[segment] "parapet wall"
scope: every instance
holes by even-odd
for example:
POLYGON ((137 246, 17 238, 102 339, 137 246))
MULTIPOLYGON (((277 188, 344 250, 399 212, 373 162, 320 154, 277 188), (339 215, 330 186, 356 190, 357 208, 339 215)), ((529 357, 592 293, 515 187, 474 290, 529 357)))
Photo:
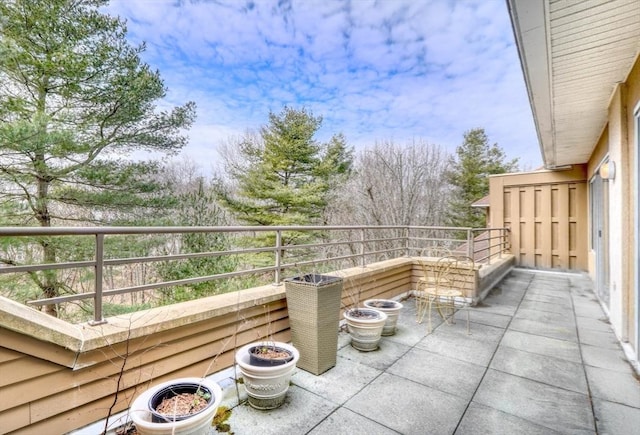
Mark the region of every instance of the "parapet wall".
MULTIPOLYGON (((289 323, 284 286, 269 285, 109 318, 106 324, 95 326, 86 324, 72 325, 0 296, 0 433, 66 433, 124 410, 143 389, 176 377, 202 377, 233 366, 234 349, 267 336, 279 341, 290 341, 289 323)), ((420 273, 419 263, 412 258, 406 257, 329 273, 344 278, 343 306, 370 298, 394 298, 413 290, 420 273)), ((512 262, 479 268, 479 289, 507 273, 512 262)))

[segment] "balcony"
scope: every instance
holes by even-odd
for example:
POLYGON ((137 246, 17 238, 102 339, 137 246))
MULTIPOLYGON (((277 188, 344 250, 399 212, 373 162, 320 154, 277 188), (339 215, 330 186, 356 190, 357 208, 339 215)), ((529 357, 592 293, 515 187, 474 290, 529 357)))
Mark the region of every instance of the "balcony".
POLYGON ((514 269, 481 304, 471 310, 471 336, 467 335, 465 317, 461 312, 456 325, 439 324, 431 334, 426 334, 426 326, 415 323, 415 305, 411 299, 406 300, 396 335, 384 338, 378 352, 362 353, 351 348, 347 334, 341 333, 337 366, 319 377, 300 370, 293 377, 287 403, 280 409, 266 413, 238 404, 233 387, 226 405, 233 407, 228 423, 235 434, 255 433, 255 426, 265 427, 265 433, 318 434, 358 433, 369 434, 400 434, 591 433, 630 434, 636 431, 640 422, 640 387, 624 357, 593 296, 590 279, 580 275, 539 273, 514 269))
MULTIPOLYGON (((101 433, 107 426, 112 430, 124 422, 127 407, 143 387, 176 377, 211 375, 225 388, 225 404, 233 409, 228 423, 235 434, 255 433, 256 424, 265 425, 264 433, 353 433, 362 428, 362 433, 514 433, 587 432, 627 433, 640 422, 640 389, 593 295, 589 279, 579 274, 546 273, 512 268, 514 257, 505 252, 508 242, 501 233, 476 246, 473 235, 457 241, 431 228, 385 228, 386 234, 370 234, 371 228, 335 229, 356 232, 360 237, 342 238, 348 251, 293 262, 291 255, 278 255, 296 248, 277 244, 272 248, 274 263, 257 271, 272 276, 274 282, 244 290, 107 318, 97 315, 92 321, 72 324, 0 297, 1 321, 0 371, 4 374, 0 397, 0 427, 6 432, 61 433, 84 427, 78 433, 101 433), (349 346, 347 336, 341 332, 337 366, 318 377, 298 369, 284 407, 268 412, 256 411, 244 404, 243 387, 234 381, 233 363, 234 349, 267 334, 267 327, 280 342, 290 340, 284 287, 278 284, 280 274, 300 270, 305 264, 344 276, 346 289, 363 288, 362 299, 373 297, 400 298, 406 301, 397 334, 384 339, 378 352, 360 353, 349 346), (466 296, 476 303, 471 310, 471 335, 467 335, 464 320, 452 325, 438 323, 429 335, 425 324, 417 324, 411 292, 420 273, 417 257, 433 241, 450 244, 481 259, 477 288, 466 296), (356 261, 355 266, 329 270, 330 261, 356 261)), ((132 263, 131 259, 102 258, 96 229, 84 229, 96 242, 96 258, 80 263, 55 266, 62 268, 87 267, 95 269, 132 263)), ((78 296, 100 305, 103 298, 123 294, 123 288, 98 288, 104 283, 95 278, 96 290, 78 296)), ((150 287, 142 284, 126 291, 148 291, 150 287)), ((77 235, 84 231, 47 229, 77 235)))

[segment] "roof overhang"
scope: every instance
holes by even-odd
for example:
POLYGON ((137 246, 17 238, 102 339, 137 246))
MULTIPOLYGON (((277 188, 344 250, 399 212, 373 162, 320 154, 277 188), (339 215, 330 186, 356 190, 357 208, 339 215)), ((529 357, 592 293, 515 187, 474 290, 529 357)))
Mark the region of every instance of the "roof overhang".
POLYGON ((536 126, 544 164, 548 168, 587 162, 607 122, 609 103, 618 83, 624 83, 638 55, 640 44, 640 0, 589 0, 579 1, 557 0, 507 0, 510 15, 536 126))

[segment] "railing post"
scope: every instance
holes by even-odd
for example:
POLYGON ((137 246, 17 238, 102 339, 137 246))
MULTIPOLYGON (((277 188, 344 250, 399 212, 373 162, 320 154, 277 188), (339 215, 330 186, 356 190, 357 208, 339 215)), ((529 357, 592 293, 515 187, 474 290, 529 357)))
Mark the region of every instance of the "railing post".
POLYGON ((94 290, 95 288, 94 303, 94 320, 88 323, 92 325, 97 325, 106 323, 103 317, 103 305, 102 303, 104 260, 104 234, 96 234, 95 257, 94 290))
POLYGON ((365 258, 365 229, 361 227, 361 267, 365 268, 366 263, 365 258))
POLYGON ((410 247, 409 238, 409 231, 410 231, 408 226, 407 225, 404 229, 405 247, 405 257, 409 257, 410 256, 410 252, 409 247, 410 247))
POLYGON ((472 229, 468 229, 467 232, 467 241, 468 251, 467 256, 471 258, 474 258, 474 242, 472 229))
POLYGON ((281 230, 276 230, 276 235, 275 258, 275 280, 274 285, 281 285, 281 270, 280 270, 282 258, 282 235, 281 230))

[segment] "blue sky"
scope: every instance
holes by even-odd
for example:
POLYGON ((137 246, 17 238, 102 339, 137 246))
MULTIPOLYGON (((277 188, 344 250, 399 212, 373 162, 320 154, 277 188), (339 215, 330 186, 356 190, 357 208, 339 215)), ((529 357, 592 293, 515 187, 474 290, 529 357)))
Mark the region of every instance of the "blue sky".
POLYGON ((218 159, 216 149, 222 144, 267 123, 269 111, 280 112, 285 105, 296 108, 305 107, 325 119, 317 139, 326 140, 335 133, 343 132, 349 144, 360 150, 383 140, 403 144, 416 139, 439 145, 452 152, 462 141, 464 131, 483 126, 490 139, 504 149, 509 158, 519 157, 524 169, 533 169, 541 165, 541 158, 505 0, 204 0, 200 1, 130 0, 112 0, 106 11, 128 19, 128 39, 135 44, 145 41, 148 47, 142 58, 160 72, 169 90, 164 104, 178 105, 193 99, 197 104, 198 120, 189 132, 190 142, 182 153, 209 169, 218 159))

